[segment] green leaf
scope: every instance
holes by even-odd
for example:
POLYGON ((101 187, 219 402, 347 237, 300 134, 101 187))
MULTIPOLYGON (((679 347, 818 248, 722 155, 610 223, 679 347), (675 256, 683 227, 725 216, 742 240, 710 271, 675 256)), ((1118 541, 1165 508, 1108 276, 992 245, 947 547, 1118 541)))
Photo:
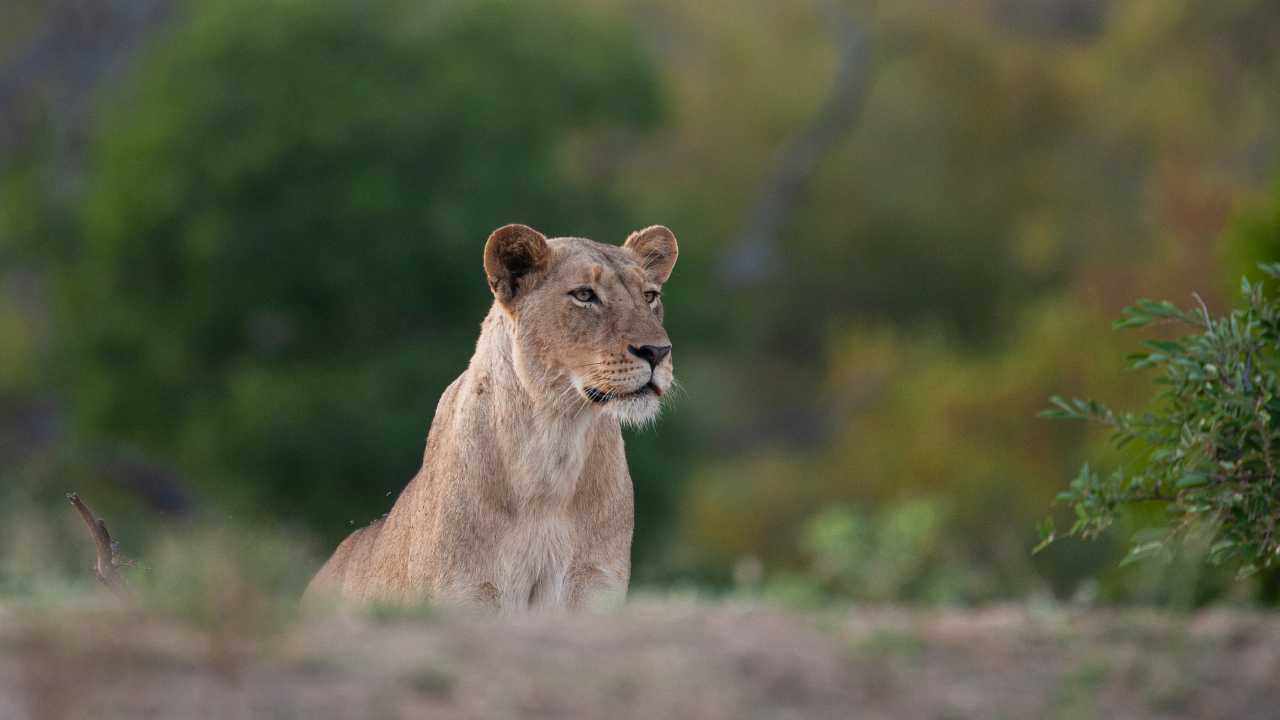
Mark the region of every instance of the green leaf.
POLYGON ((1216 564, 1220 563, 1232 557, 1235 553, 1236 544, 1234 540, 1221 540, 1210 547, 1208 554, 1210 561, 1216 564))
POLYGON ((1042 417, 1061 419, 1083 419, 1084 415, 1064 398, 1057 395, 1049 397, 1049 402, 1056 407, 1043 410, 1038 415, 1042 417))
POLYGON ((1258 267, 1263 273, 1274 279, 1280 279, 1280 263, 1267 263, 1259 262, 1258 267))
POLYGON ((1120 330, 1120 329, 1144 327, 1152 322, 1154 318, 1148 315, 1135 312, 1128 313, 1124 319, 1113 322, 1113 329, 1120 330))
POLYGON ((1194 471, 1184 474, 1177 482, 1175 487, 1183 489, 1201 486, 1207 484, 1210 478, 1208 473, 1200 471, 1194 471))
POLYGON ((1160 541, 1153 541, 1134 546, 1120 563, 1121 568, 1122 567, 1156 556, 1164 549, 1164 542, 1160 541))

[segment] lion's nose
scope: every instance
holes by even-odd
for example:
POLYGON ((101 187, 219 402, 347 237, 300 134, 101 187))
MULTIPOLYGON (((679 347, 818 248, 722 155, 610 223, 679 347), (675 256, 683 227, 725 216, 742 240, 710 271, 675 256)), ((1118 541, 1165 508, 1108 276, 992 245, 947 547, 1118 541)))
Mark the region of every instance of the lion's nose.
POLYGON ((657 346, 651 345, 645 345, 637 347, 628 345, 628 349, 630 353, 647 361, 651 368, 655 368, 665 358, 671 353, 672 345, 657 346))

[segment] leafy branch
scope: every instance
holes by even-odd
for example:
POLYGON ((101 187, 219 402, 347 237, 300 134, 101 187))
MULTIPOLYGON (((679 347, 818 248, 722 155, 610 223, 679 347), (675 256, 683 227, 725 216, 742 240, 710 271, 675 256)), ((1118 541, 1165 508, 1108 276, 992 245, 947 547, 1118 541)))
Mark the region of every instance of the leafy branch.
MULTIPOLYGON (((1125 330, 1163 324, 1185 328, 1186 334, 1176 340, 1147 340, 1143 352, 1128 357, 1130 369, 1159 372, 1155 382, 1163 387, 1149 413, 1119 413, 1093 400, 1050 398, 1051 407, 1039 414, 1044 417, 1097 423, 1112 429, 1111 441, 1118 449, 1134 444, 1140 458, 1132 470, 1118 469, 1104 475, 1086 464, 1056 500, 1073 508, 1076 518, 1066 533, 1058 534, 1051 517, 1041 524, 1037 552, 1064 535, 1093 539, 1109 528, 1122 508, 1156 502, 1166 509, 1166 524, 1141 531, 1132 538, 1125 563, 1152 557, 1170 557, 1175 544, 1207 532, 1212 539, 1207 557, 1211 563, 1239 562, 1242 577, 1273 564, 1280 552, 1280 484, 1277 480, 1276 447, 1280 434, 1276 421, 1280 406, 1280 306, 1247 278, 1242 280, 1243 305, 1216 319, 1198 295, 1196 308, 1182 309, 1170 303, 1142 299, 1127 309, 1113 327, 1125 330)), ((1280 263, 1259 265, 1269 277, 1280 280, 1280 263)))

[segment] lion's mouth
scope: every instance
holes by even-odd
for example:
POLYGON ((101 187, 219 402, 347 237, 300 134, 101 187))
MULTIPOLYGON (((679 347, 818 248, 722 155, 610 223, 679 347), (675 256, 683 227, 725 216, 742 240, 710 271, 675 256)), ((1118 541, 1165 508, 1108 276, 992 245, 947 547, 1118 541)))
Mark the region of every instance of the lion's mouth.
POLYGON ((639 397, 650 394, 661 397, 664 391, 651 380, 651 381, 637 390, 625 393, 613 393, 589 387, 584 390, 584 393, 589 400, 598 404, 603 404, 613 400, 639 397))

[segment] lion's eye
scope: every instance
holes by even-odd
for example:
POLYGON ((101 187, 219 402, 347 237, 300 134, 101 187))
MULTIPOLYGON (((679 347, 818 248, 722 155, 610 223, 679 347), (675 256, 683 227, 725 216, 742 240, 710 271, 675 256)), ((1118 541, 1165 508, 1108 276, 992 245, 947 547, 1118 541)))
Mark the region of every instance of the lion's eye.
POLYGON ((588 287, 581 287, 573 290, 569 294, 576 300, 583 303, 598 303, 599 299, 594 290, 588 287))
POLYGON ((651 290, 644 293, 644 297, 647 303, 652 305, 661 296, 660 292, 651 290))

